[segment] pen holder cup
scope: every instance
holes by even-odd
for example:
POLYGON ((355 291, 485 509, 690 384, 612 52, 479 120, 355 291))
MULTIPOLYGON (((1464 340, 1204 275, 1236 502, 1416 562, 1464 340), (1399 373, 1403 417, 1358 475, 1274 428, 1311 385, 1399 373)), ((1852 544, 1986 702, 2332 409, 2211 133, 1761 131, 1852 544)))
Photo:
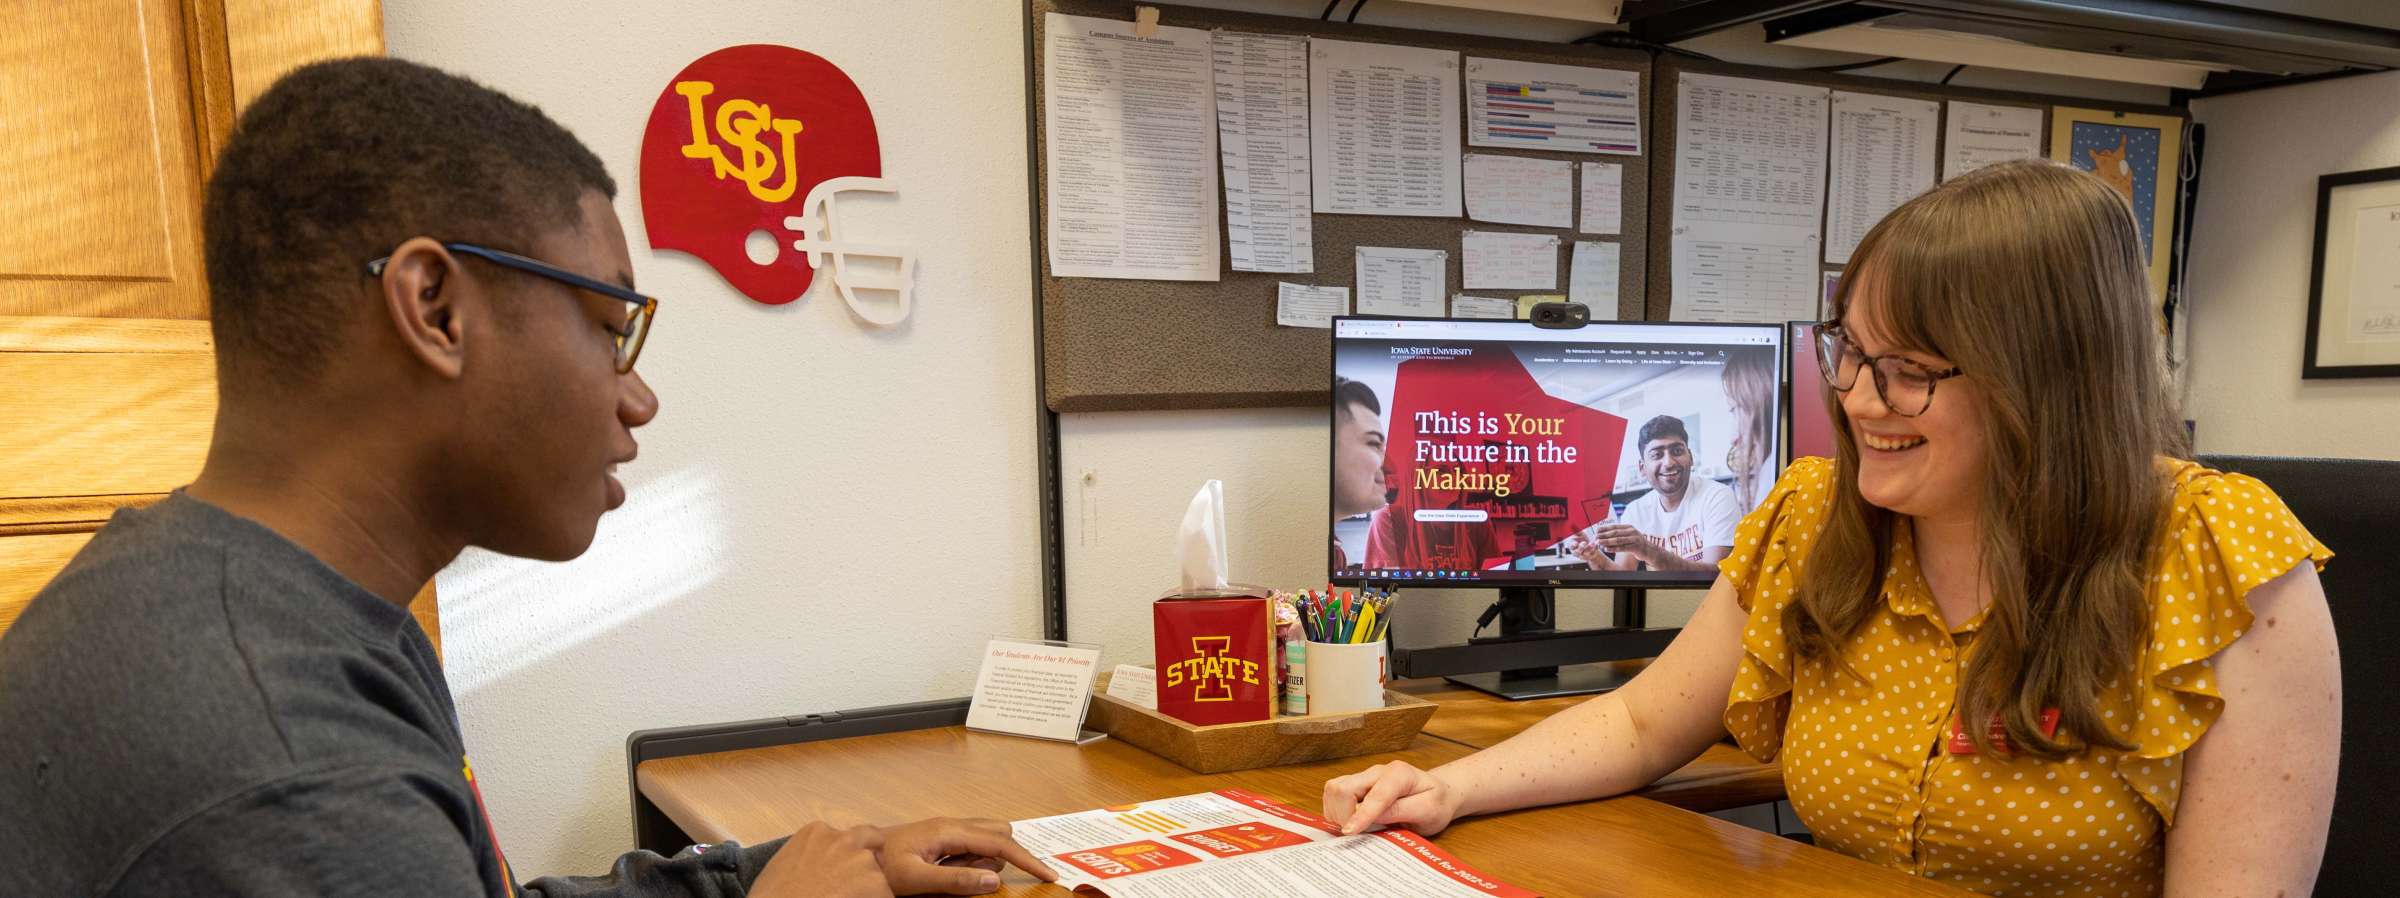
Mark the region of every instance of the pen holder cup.
POLYGON ((1310 641, 1305 650, 1306 665, 1305 688, 1311 715, 1381 709, 1385 704, 1384 685, 1388 678, 1386 647, 1381 641, 1362 643, 1327 643, 1310 641))

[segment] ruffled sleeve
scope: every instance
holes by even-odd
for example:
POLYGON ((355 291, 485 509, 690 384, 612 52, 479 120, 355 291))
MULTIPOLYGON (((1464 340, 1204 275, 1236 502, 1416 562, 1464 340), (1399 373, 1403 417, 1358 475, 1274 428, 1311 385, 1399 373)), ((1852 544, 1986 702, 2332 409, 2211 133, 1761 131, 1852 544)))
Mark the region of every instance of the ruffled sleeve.
POLYGON ((1732 550, 1719 564, 1720 573, 1733 588, 1746 616, 1742 638, 1744 652, 1731 687, 1723 719, 1725 726, 1744 750, 1762 762, 1774 760, 1780 748, 1791 688, 1792 656, 1783 635, 1782 616, 1796 589, 1801 563, 1821 527, 1834 485, 1834 461, 1805 456, 1795 461, 1759 505, 1738 526, 1732 550))
POLYGON ((2213 656, 2247 632, 2254 619, 2246 598, 2251 590, 2308 562, 2321 569, 2333 553, 2317 541, 2268 487, 2248 475, 2219 473, 2192 466, 2186 468, 2165 528, 2150 585, 2152 639, 2140 659, 2129 708, 2117 713, 2119 736, 2138 747, 2119 760, 2118 773, 2172 826, 2180 789, 2183 757, 2221 713, 2223 704, 2213 671, 2213 656))

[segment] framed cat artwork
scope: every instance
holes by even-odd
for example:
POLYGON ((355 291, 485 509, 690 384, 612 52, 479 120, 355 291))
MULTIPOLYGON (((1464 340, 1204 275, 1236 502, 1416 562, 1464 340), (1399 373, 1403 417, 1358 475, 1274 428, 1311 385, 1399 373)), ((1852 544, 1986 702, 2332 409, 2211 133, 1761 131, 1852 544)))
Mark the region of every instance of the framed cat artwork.
POLYGON ((2184 119, 2172 116, 2064 107, 2052 109, 2050 158, 2096 174, 2127 199, 2149 254, 2149 279, 2154 308, 2164 309, 2181 155, 2184 119))

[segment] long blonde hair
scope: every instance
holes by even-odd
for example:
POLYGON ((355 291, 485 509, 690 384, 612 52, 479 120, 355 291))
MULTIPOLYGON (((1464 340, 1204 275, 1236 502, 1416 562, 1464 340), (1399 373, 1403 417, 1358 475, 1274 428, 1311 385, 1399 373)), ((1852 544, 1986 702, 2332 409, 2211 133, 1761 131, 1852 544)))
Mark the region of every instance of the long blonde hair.
MULTIPOLYGON (((2101 717, 2099 691, 2129 674, 2148 633, 2147 557, 2171 495, 2159 460, 2189 454, 2168 393, 2157 324, 2147 302, 2146 251, 2125 199, 2095 177, 2053 162, 2023 161, 1991 166, 1945 183, 1896 208, 1869 232, 1852 256, 1852 270, 1871 276, 1842 277, 1833 306, 1837 321, 1862 281, 1881 289, 1879 330, 1899 347, 1943 356, 1966 372, 1985 400, 1986 470, 1982 486, 1980 572, 1991 589, 1991 606, 1963 669, 1958 702, 1962 721, 1981 722, 1998 714, 2016 751, 2053 758, 2081 743, 2128 750, 2101 717), (2044 708, 2059 709, 2058 739, 2045 738, 2037 723, 2044 708)), ((1898 515, 1864 502, 1857 485, 1858 450, 1840 402, 1830 404, 1839 456, 1832 510, 1783 622, 1803 658, 1832 658, 1878 608, 1898 515)), ((1965 726, 1980 751, 1992 751, 1984 725, 1965 726)))
POLYGON ((1747 417, 1746 427, 1729 442, 1726 459, 1728 469, 1736 475, 1736 495, 1741 508, 1748 511, 1763 497, 1759 494, 1760 468, 1773 465, 1775 418, 1773 403, 1777 377, 1771 352, 1734 352, 1721 371, 1721 384, 1732 406, 1747 417))

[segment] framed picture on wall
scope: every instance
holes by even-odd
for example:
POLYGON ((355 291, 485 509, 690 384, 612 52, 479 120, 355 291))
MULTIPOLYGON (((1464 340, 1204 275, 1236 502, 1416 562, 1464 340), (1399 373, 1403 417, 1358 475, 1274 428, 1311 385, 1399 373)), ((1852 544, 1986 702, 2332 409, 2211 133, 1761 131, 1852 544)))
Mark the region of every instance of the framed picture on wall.
POLYGON ((2180 158, 2183 119, 2169 116, 2056 106, 2052 113, 2050 157, 2099 176, 2129 201, 2142 238, 2149 251, 2149 278, 2154 310, 2164 307, 2180 158))
POLYGON ((2400 167, 2320 175, 2302 377, 2306 379, 2400 376, 2400 167))

